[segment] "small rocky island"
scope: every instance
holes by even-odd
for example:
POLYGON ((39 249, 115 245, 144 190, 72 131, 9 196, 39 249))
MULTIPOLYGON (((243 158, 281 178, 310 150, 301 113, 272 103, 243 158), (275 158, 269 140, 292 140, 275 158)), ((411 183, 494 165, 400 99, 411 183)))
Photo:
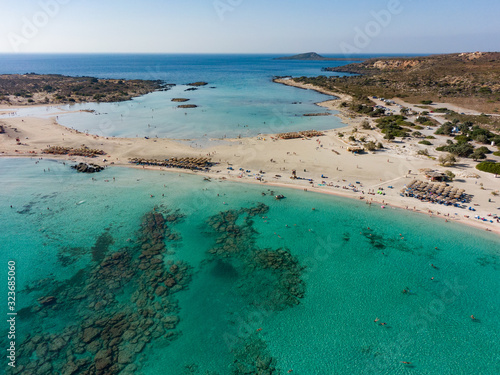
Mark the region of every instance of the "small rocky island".
POLYGON ((320 55, 315 52, 307 52, 309 53, 304 53, 291 56, 289 56, 274 58, 274 60, 292 60, 313 61, 361 61, 366 59, 358 58, 328 58, 320 55))

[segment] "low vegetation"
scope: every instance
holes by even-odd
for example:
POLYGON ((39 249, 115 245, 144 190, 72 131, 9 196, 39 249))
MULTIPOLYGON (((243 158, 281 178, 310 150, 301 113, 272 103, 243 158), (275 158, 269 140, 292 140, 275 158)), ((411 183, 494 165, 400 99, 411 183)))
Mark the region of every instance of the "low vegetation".
POLYGON ((101 79, 90 77, 72 77, 60 75, 41 75, 33 73, 21 75, 16 74, 10 75, 0 75, 0 102, 11 104, 44 104, 86 102, 112 102, 123 101, 155 91, 162 89, 166 89, 171 85, 165 85, 161 81, 139 80, 101 79))
POLYGON ((413 124, 409 122, 405 121, 406 117, 399 115, 392 115, 376 120, 377 126, 381 131, 385 135, 384 138, 390 140, 397 138, 402 138, 409 137, 412 130, 402 126, 407 126, 411 127, 413 124))
POLYGON ((490 173, 497 174, 497 175, 500 174, 500 163, 490 162, 481 162, 477 164, 476 167, 478 170, 490 173))
POLYGON ((324 77, 317 80, 323 87, 333 86, 346 93, 367 96, 374 95, 387 98, 402 97, 416 104, 430 105, 434 102, 448 102, 462 106, 468 102, 472 109, 491 113, 500 110, 500 52, 486 53, 479 52, 428 56, 411 58, 375 58, 363 62, 339 67, 327 68, 323 70, 356 74, 355 76, 339 77, 324 77))

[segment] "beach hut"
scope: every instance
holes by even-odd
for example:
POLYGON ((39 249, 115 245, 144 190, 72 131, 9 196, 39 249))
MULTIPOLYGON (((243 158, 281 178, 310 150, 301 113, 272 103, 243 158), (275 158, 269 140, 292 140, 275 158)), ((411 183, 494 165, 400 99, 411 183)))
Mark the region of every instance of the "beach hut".
POLYGON ((443 173, 434 171, 429 171, 427 172, 426 173, 426 178, 433 182, 437 181, 439 182, 446 181, 447 177, 447 175, 443 173))

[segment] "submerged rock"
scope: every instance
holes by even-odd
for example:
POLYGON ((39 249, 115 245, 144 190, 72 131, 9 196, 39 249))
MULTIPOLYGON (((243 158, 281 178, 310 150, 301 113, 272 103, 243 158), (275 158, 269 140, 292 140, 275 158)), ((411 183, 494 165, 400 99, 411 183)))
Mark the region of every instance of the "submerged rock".
POLYGON ((56 297, 52 296, 47 296, 49 297, 42 297, 38 299, 38 302, 43 306, 48 306, 53 305, 57 303, 56 297))

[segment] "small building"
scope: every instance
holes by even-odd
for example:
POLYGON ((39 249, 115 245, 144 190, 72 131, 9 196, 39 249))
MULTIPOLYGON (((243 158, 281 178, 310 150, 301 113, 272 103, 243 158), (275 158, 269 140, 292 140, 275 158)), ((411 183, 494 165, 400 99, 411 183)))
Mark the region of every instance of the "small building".
POLYGON ((360 147, 351 146, 346 149, 350 152, 355 153, 355 154, 362 153, 364 152, 364 148, 360 147))
POLYGON ((448 178, 449 177, 445 174, 440 172, 432 171, 428 171, 430 172, 426 172, 426 178, 434 182, 442 182, 447 180, 448 178))

